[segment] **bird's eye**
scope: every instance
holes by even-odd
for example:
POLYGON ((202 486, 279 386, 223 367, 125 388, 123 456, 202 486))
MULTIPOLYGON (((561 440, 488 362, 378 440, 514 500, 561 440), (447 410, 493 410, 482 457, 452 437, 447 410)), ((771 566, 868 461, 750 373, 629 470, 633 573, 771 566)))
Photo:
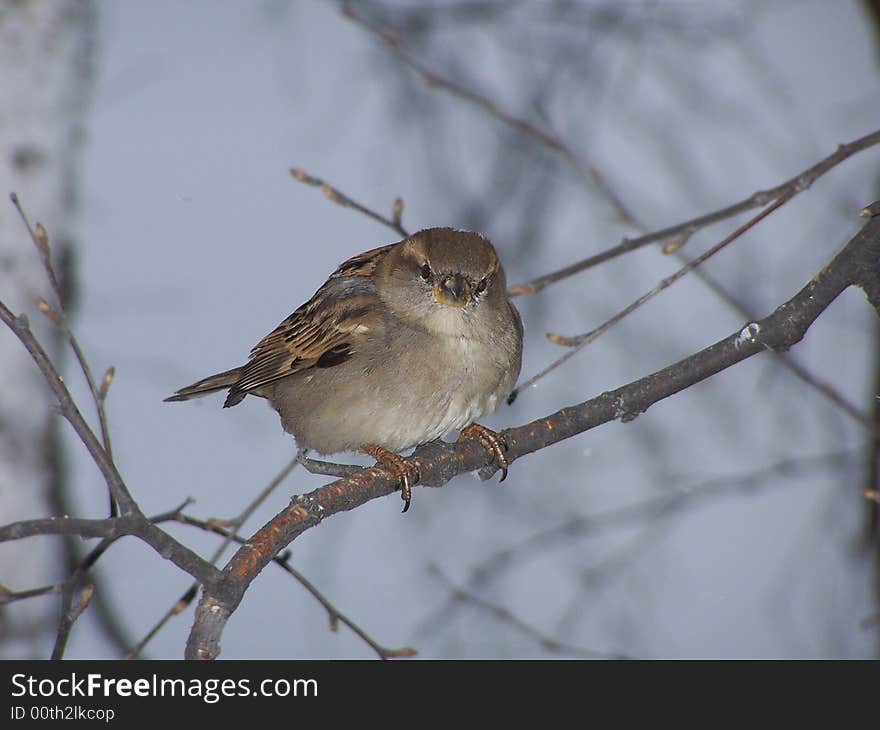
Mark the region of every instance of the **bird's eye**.
POLYGON ((430 266, 428 262, 424 262, 420 269, 420 274, 421 278, 427 281, 431 279, 432 275, 432 271, 430 266))
POLYGON ((487 288, 488 282, 487 278, 485 277, 478 282, 476 289, 476 293, 482 293, 487 288))

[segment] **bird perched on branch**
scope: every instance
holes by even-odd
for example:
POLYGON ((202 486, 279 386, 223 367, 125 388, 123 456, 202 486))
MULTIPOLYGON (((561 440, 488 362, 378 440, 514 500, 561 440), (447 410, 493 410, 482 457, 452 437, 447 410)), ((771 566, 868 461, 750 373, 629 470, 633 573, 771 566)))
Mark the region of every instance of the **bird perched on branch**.
POLYGON ((228 389, 224 407, 235 406, 248 395, 264 397, 279 414, 284 429, 293 435, 300 449, 326 454, 357 450, 372 456, 399 479, 405 512, 411 500, 411 485, 419 480, 418 468, 396 453, 462 429, 460 438, 477 438, 492 456, 504 479, 507 473, 506 444, 500 435, 476 423, 476 419, 493 412, 510 393, 521 369, 522 321, 507 296, 505 274, 492 243, 480 234, 449 228, 431 228, 416 233, 401 241, 364 252, 343 262, 315 294, 253 348, 247 363, 181 388, 166 401, 181 401, 228 389))

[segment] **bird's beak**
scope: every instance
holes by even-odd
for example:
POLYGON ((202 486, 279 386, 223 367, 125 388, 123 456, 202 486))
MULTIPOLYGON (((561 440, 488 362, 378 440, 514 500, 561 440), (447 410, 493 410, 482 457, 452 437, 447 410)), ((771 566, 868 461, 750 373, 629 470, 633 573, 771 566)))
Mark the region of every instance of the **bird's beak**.
POLYGON ((444 277, 435 287, 435 295, 438 302, 451 306, 460 307, 464 307, 470 299, 472 293, 470 284, 463 275, 456 273, 444 277))

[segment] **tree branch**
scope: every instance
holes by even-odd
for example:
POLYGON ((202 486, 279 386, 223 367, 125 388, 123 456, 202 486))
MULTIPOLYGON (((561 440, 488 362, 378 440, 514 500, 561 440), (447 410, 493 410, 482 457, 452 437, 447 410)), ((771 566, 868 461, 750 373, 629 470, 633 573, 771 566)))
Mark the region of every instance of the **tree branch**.
MULTIPOLYGON (((280 470, 278 474, 261 490, 259 494, 246 505, 239 514, 232 518, 225 520, 225 524, 230 527, 230 533, 222 543, 217 547, 209 560, 212 566, 216 563, 233 540, 233 535, 265 501, 271 494, 287 477, 299 463, 298 456, 280 470)), ((152 639, 171 619, 184 611, 191 603, 197 594, 199 584, 197 580, 188 587, 180 597, 158 620, 138 643, 127 652, 126 659, 133 659, 139 657, 145 647, 152 639)), ((175 512, 172 518, 179 518, 182 507, 175 512)))
MULTIPOLYGON (((111 443, 104 402, 115 371, 112 367, 106 371, 99 385, 95 380, 87 360, 70 326, 68 316, 64 305, 65 297, 51 258, 51 250, 48 232, 40 223, 32 226, 16 194, 11 192, 10 198, 28 232, 41 260, 56 301, 56 309, 51 308, 41 297, 36 301, 40 311, 59 327, 69 343, 87 383, 96 407, 102 438, 102 442, 109 459, 112 461, 111 443)), ((116 504, 111 490, 110 497, 110 516, 116 516, 116 504)))
MULTIPOLYGON (((508 445, 508 462, 613 420, 631 421, 655 403, 767 349, 786 350, 801 340, 813 322, 845 289, 858 282, 866 268, 875 267, 880 256, 880 217, 873 217, 807 285, 763 320, 754 322, 688 358, 632 383, 503 433, 508 445)), ((371 500, 394 492, 398 481, 381 468, 373 467, 293 498, 289 506, 266 524, 238 550, 223 570, 223 579, 205 588, 185 650, 188 658, 210 659, 218 657, 223 629, 251 583, 276 554, 306 530, 320 523, 325 518, 357 507, 371 500)), ((477 442, 467 440, 452 444, 432 443, 417 450, 411 458, 422 476, 421 485, 442 486, 456 475, 487 466, 487 454, 477 442)))
MULTIPOLYGON (((290 554, 288 550, 281 554, 274 557, 272 562, 301 584, 324 608, 328 615, 331 631, 337 631, 339 622, 346 625, 374 651, 382 659, 415 656, 416 650, 410 647, 404 647, 393 649, 381 645, 373 639, 359 626, 338 609, 301 573, 290 564, 290 554)), ((196 527, 215 534, 220 535, 241 545, 246 544, 246 539, 236 534, 232 531, 213 522, 201 520, 185 515, 179 515, 176 519, 181 523, 196 527)))
POLYGON ((811 186, 814 181, 834 167, 855 154, 880 143, 880 129, 846 144, 839 145, 834 153, 786 181, 772 188, 755 192, 747 198, 721 209, 635 238, 625 239, 619 244, 568 266, 526 282, 512 286, 509 290, 510 296, 532 295, 552 284, 621 255, 656 242, 674 239, 686 240, 704 228, 752 209, 763 207, 785 196, 798 194, 811 186))
MULTIPOLYGON (((56 634, 56 641, 52 652, 51 659, 58 660, 62 658, 71 631, 75 622, 88 606, 94 594, 94 588, 93 584, 87 584, 76 595, 72 585, 69 589, 70 598, 64 601, 65 608, 62 614, 56 634)), ((65 593, 69 588, 65 587, 65 593)))
MULTIPOLYGON (((755 192, 747 198, 721 209, 660 230, 630 239, 625 238, 620 244, 558 270, 510 287, 508 291, 510 296, 531 295, 554 283, 623 254, 656 242, 665 241, 673 244, 670 250, 677 250, 693 235, 704 228, 752 209, 762 207, 788 195, 794 196, 810 187, 816 179, 847 158, 880 142, 880 129, 847 144, 840 145, 831 155, 785 182, 772 188, 755 192)), ((393 33, 380 27, 355 11, 350 3, 343 0, 341 7, 342 14, 384 42, 403 62, 417 73, 429 87, 441 89, 481 109, 490 116, 521 132, 548 149, 557 153, 583 177, 590 180, 614 210, 621 221, 640 228, 636 217, 613 190, 596 167, 582 159, 558 136, 522 118, 503 111, 489 98, 448 79, 435 72, 404 47, 393 33)))
POLYGON ((719 252, 777 209, 789 201, 793 194, 789 194, 776 200, 773 204, 754 216, 721 241, 696 258, 686 264, 608 320, 590 332, 573 337, 566 337, 555 334, 547 334, 548 339, 556 344, 571 348, 568 352, 516 387, 508 397, 507 402, 512 403, 520 392, 530 387, 572 357, 579 351, 594 341, 602 334, 691 271, 695 269, 709 258, 719 252))
POLYGON ((83 535, 105 537, 113 533, 109 526, 123 534, 136 535, 163 556, 204 584, 220 577, 218 569, 150 522, 138 507, 112 461, 86 422, 60 376, 44 350, 31 331, 26 316, 16 316, 0 300, 0 320, 6 324, 23 344, 40 370, 58 400, 61 412, 74 429, 96 463, 121 510, 121 516, 104 520, 81 520, 64 517, 15 523, 0 529, 0 541, 40 534, 55 534, 77 530, 83 535))
POLYGON ((509 625, 525 636, 534 641, 546 652, 593 659, 628 659, 627 655, 602 651, 578 646, 559 641, 550 637, 513 614, 509 609, 482 598, 460 586, 455 584, 436 564, 429 564, 429 572, 444 582, 450 591, 450 600, 458 604, 466 604, 477 608, 493 617, 502 623, 509 625))
POLYGON ((430 68, 404 47, 393 33, 376 25, 354 11, 351 3, 343 1, 341 7, 342 15, 362 27, 385 43, 402 61, 419 75, 428 87, 440 89, 482 110, 491 117, 537 141, 543 146, 562 157, 580 177, 593 185, 613 209, 620 220, 634 225, 635 218, 595 165, 584 160, 557 135, 532 123, 524 118, 503 111, 498 105, 486 96, 442 76, 430 68))
POLYGON ((96 519, 73 518, 68 516, 54 517, 20 521, 0 526, 0 542, 23 539, 29 537, 38 535, 71 534, 86 538, 100 537, 105 538, 115 537, 122 534, 127 534, 133 529, 130 518, 124 517, 96 519))
POLYGON ((409 237, 409 232, 402 226, 402 218, 404 203, 401 197, 396 198, 392 206, 392 217, 388 218, 342 193, 337 189, 319 178, 312 176, 298 168, 290 168, 290 172, 293 178, 302 183, 315 187, 320 187, 322 191, 329 200, 343 207, 349 207, 390 228, 403 237, 409 237))

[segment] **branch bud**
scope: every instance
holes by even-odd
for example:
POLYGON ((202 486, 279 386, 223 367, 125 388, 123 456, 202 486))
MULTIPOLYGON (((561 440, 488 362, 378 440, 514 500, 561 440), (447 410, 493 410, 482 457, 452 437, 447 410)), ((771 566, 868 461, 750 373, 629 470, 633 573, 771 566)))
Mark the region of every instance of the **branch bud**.
POLYGON ((50 306, 46 300, 39 296, 37 296, 35 301, 37 307, 41 313, 54 323, 58 324, 60 319, 58 313, 50 306))
POLYGON ((99 388, 99 397, 103 401, 106 397, 115 375, 115 368, 112 366, 107 369, 102 378, 99 388))
POLYGON ((575 337, 573 338, 554 333, 547 333, 546 337, 551 343, 565 347, 574 347, 580 344, 580 338, 575 337))
POLYGON ((35 226, 35 240, 40 251, 47 256, 49 255, 49 237, 47 231, 41 223, 37 222, 35 226))

